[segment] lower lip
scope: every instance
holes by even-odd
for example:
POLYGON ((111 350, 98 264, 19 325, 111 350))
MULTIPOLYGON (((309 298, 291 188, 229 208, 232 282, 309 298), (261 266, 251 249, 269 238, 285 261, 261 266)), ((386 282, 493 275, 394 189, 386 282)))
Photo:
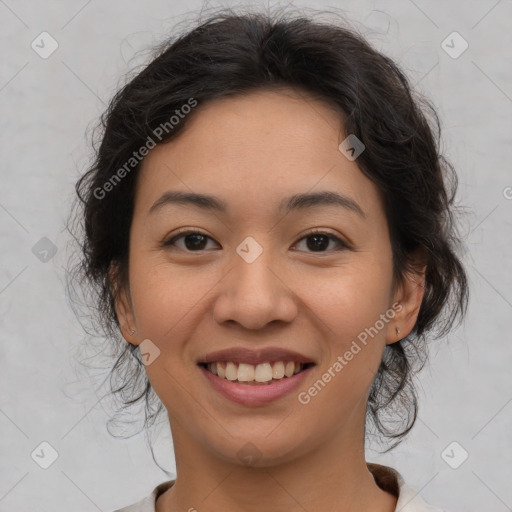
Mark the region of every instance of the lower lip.
POLYGON ((286 377, 271 384, 251 385, 238 384, 223 378, 218 377, 200 365, 200 369, 211 384, 220 394, 234 402, 247 406, 252 406, 270 403, 280 398, 289 393, 299 386, 307 376, 312 367, 309 367, 301 372, 290 377, 286 377))

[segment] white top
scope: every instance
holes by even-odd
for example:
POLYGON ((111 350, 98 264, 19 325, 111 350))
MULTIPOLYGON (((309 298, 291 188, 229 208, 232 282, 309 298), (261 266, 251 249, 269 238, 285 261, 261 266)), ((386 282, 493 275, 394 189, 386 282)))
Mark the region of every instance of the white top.
MULTIPOLYGON (((393 494, 398 497, 395 512, 446 512, 441 509, 431 506, 424 501, 416 490, 408 486, 400 474, 394 468, 371 463, 367 463, 369 469, 373 475, 377 484, 383 489, 393 494)), ((167 490, 174 484, 174 479, 160 484, 154 488, 151 494, 145 498, 133 504, 113 512, 155 512, 155 505, 157 498, 167 490)))

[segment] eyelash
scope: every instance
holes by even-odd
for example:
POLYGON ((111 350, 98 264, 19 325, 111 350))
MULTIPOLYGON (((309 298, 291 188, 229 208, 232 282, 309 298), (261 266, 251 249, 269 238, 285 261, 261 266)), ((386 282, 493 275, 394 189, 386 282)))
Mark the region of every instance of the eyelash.
MULTIPOLYGON (((338 242, 338 248, 334 251, 350 250, 351 246, 346 242, 335 236, 318 228, 312 230, 301 237, 297 242, 299 242, 312 236, 318 234, 327 236, 331 240, 338 242)), ((188 229, 185 228, 183 231, 179 231, 169 239, 163 241, 161 245, 162 247, 176 249, 174 245, 175 241, 188 235, 195 234, 201 235, 212 240, 212 238, 202 232, 188 229)), ((186 249, 180 249, 185 252, 192 253, 196 252, 199 253, 205 250, 203 249, 196 251, 190 251, 186 249)), ((327 253, 333 251, 320 251, 315 254, 327 253)), ((309 251, 307 252, 315 253, 315 251, 309 251)))

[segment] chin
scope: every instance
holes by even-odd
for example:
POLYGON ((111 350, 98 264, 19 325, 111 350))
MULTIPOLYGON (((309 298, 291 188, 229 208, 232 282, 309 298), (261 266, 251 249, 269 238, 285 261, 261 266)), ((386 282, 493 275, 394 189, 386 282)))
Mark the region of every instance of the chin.
POLYGON ((211 439, 208 447, 214 457, 218 457, 230 463, 247 467, 260 468, 271 467, 291 462, 311 450, 313 445, 304 438, 299 439, 288 431, 272 432, 265 429, 255 433, 248 434, 244 436, 240 435, 233 437, 227 436, 223 441, 211 439))

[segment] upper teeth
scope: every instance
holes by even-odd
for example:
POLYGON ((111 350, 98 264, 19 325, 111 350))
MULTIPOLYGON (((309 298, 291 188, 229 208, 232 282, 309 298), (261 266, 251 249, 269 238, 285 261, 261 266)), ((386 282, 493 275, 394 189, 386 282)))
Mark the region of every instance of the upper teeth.
POLYGON ((243 363, 225 362, 214 362, 207 365, 208 370, 214 374, 231 381, 237 380, 243 382, 248 382, 252 381, 261 382, 268 382, 274 379, 281 379, 285 376, 290 377, 303 369, 303 364, 290 361, 286 362, 278 361, 273 363, 267 362, 255 365, 243 363))

